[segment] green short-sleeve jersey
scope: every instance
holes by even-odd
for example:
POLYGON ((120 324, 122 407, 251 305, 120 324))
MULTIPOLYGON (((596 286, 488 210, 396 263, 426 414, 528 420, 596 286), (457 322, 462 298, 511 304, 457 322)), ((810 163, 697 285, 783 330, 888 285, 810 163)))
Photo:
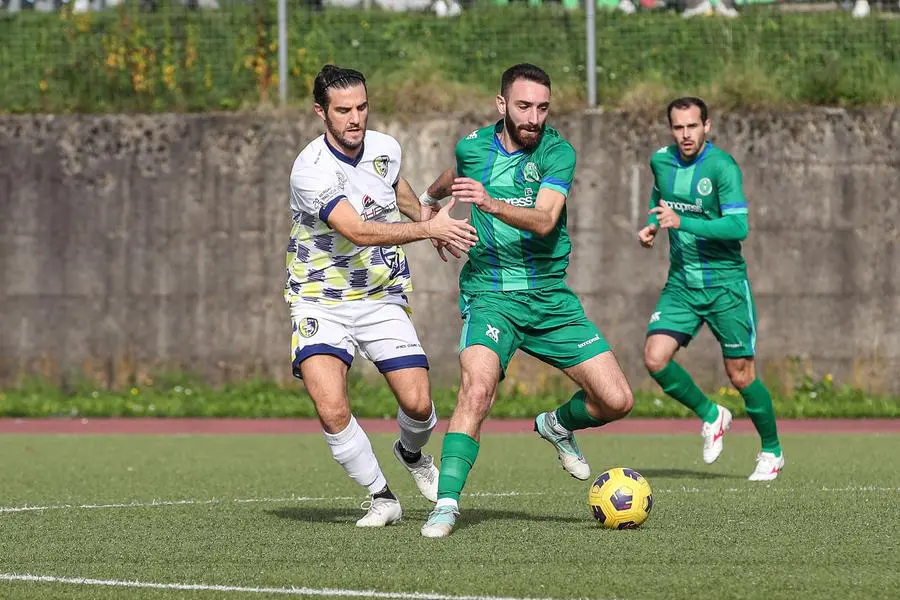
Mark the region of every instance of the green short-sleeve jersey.
MULTIPOLYGON (((726 152, 708 142, 698 156, 689 163, 682 161, 677 145, 660 148, 649 160, 655 182, 650 201, 651 207, 658 205, 660 200, 665 200, 682 219, 712 220, 729 215, 746 214, 748 210, 746 198, 743 193, 741 172, 735 160, 726 152)), ((674 279, 691 288, 706 288, 718 286, 747 278, 740 240, 710 240, 679 229, 669 229, 670 261, 669 280, 674 279)))
MULTIPOLYGON (((476 229, 479 241, 468 253, 468 259, 460 274, 460 288, 464 293, 490 290, 507 291, 543 288, 564 281, 572 245, 566 227, 566 211, 564 207, 554 230, 544 237, 513 227, 473 206, 471 222, 476 229)), ((481 181, 491 198, 519 207, 533 208, 540 188, 549 188, 567 196, 574 177, 576 158, 574 148, 552 127, 546 126, 540 143, 533 150, 508 153, 497 136, 502 130, 503 121, 477 130, 460 140, 456 147, 457 175, 481 181)))

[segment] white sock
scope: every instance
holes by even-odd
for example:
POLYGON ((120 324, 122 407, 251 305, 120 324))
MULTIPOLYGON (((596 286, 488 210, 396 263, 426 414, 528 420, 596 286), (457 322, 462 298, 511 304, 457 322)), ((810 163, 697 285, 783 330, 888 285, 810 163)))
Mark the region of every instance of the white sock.
POLYGON ((379 465, 369 439, 364 431, 358 424, 355 417, 351 416, 350 422, 344 430, 335 434, 323 432, 334 458, 347 472, 350 477, 373 494, 378 492, 385 488, 387 483, 379 465))
POLYGON ((433 404, 432 404, 430 417, 425 421, 419 421, 412 418, 405 414, 402 409, 398 409, 397 421, 400 429, 400 442, 403 448, 410 453, 414 453, 421 450, 429 440, 430 436, 438 421, 433 404))
POLYGON ((458 511, 458 504, 457 500, 450 498, 442 498, 437 501, 435 508, 440 508, 444 506, 451 506, 453 509, 458 511))

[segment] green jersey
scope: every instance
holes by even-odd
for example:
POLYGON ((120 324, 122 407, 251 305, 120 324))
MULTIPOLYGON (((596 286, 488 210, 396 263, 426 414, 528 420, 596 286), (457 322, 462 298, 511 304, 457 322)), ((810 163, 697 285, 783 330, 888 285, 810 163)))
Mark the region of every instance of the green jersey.
MULTIPOLYGON (((742 175, 736 162, 729 154, 707 141, 702 151, 689 163, 682 161, 677 145, 660 148, 649 160, 654 179, 654 185, 650 200, 651 208, 659 205, 662 199, 681 217, 681 229, 669 229, 670 263, 669 278, 692 288, 708 288, 746 279, 746 268, 739 239, 714 239, 690 232, 691 229, 705 230, 705 222, 739 214, 745 220, 748 210, 742 187, 742 175)), ((650 222, 656 223, 655 215, 651 215, 650 222)))
MULTIPOLYGON (((543 288, 564 281, 572 245, 566 227, 566 211, 565 206, 554 229, 544 237, 513 227, 473 206, 470 223, 477 229, 478 243, 468 252, 468 260, 460 272, 460 288, 463 292, 524 290, 543 288)), ((497 135, 502 131, 503 121, 474 131, 456 145, 457 174, 461 177, 468 177, 481 182, 491 197, 517 207, 533 208, 540 188, 549 188, 567 196, 573 180, 576 160, 574 148, 552 127, 547 126, 537 147, 529 151, 506 152, 497 135)))

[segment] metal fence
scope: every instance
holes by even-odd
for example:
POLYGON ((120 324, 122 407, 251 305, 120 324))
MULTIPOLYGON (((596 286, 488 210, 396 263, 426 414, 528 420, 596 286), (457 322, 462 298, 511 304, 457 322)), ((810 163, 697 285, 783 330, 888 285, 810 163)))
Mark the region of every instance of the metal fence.
POLYGON ((737 0, 738 18, 716 13, 716 1, 695 11, 724 18, 686 19, 676 16, 709 0, 623 0, 600 0, 583 7, 577 0, 508 2, 503 0, 71 0, 0 0, 5 13, 0 13, 0 111, 20 112, 45 105, 47 110, 94 110, 231 109, 255 102, 285 103, 307 98, 313 75, 324 62, 358 65, 402 89, 404 77, 431 78, 437 72, 462 85, 494 85, 498 65, 529 61, 548 66, 556 78, 578 88, 591 107, 638 75, 648 82, 669 79, 696 86, 705 71, 727 74, 735 64, 787 82, 798 78, 796 96, 811 93, 802 86, 861 86, 858 92, 839 88, 836 93, 865 95, 874 82, 888 81, 900 74, 900 23, 897 0, 868 2, 872 12, 867 19, 849 19, 855 3, 737 0), (624 1, 639 9, 634 15, 620 5, 624 1))

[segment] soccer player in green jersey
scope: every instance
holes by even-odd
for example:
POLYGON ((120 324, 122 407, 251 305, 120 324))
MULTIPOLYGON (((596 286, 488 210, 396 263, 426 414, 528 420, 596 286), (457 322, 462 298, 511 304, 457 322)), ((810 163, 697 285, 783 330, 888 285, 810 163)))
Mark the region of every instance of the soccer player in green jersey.
POLYGON ((660 148, 649 160, 655 183, 650 198, 650 221, 638 234, 640 243, 649 249, 662 229, 669 231, 670 268, 667 280, 649 322, 644 354, 645 366, 665 392, 692 410, 702 420, 703 458, 706 463, 715 462, 723 448, 723 437, 733 419, 729 409, 711 402, 673 357, 679 348, 687 345, 704 323, 708 324, 721 346, 727 374, 744 399, 747 412, 760 436, 762 444, 755 469, 748 479, 756 481, 775 479, 784 465, 771 396, 756 374, 754 358, 756 345, 756 310, 740 245, 748 234, 747 201, 743 193, 741 171, 731 155, 706 140, 711 125, 706 104, 700 98, 686 97, 672 101, 666 110, 675 145, 660 148))
POLYGON ((517 348, 561 370, 582 388, 560 409, 538 415, 534 426, 539 435, 554 446, 564 469, 577 479, 587 480, 591 470, 577 445, 572 431, 600 426, 628 415, 633 404, 632 391, 606 340, 585 314, 580 301, 564 282, 572 244, 566 226, 566 201, 573 179, 576 159, 573 147, 554 129, 545 123, 549 112, 551 91, 549 75, 533 64, 514 65, 503 74, 496 102, 501 120, 471 133, 456 145, 456 167, 447 170, 421 195, 423 221, 439 210, 438 200, 452 194, 456 201, 472 204, 471 223, 475 226, 479 242, 468 251, 468 259, 460 274, 460 308, 463 320, 460 349, 461 380, 457 403, 443 442, 437 504, 420 532, 427 537, 449 536, 459 514, 458 502, 466 479, 478 455, 481 424, 490 411, 498 384, 517 348))

